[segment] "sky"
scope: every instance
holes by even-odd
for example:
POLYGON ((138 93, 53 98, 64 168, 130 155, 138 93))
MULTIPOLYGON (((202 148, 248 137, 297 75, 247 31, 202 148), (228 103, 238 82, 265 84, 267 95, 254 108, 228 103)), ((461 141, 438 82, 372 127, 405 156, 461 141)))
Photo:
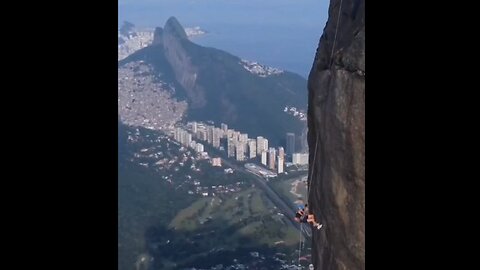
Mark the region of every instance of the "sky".
POLYGON ((119 22, 126 20, 131 21, 140 26, 154 26, 163 25, 168 18, 173 15, 186 24, 219 23, 242 24, 267 24, 286 25, 294 23, 296 25, 308 25, 326 21, 326 12, 328 8, 329 1, 325 0, 119 0, 119 22))

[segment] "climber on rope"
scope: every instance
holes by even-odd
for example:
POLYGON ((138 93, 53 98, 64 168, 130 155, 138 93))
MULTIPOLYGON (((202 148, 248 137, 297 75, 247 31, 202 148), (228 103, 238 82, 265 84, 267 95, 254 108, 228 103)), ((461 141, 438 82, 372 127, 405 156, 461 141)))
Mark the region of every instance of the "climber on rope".
POLYGON ((312 226, 318 228, 316 229, 321 229, 323 225, 324 224, 317 223, 313 214, 309 214, 308 207, 307 203, 303 206, 299 206, 294 218, 296 222, 303 223, 310 223, 312 226))

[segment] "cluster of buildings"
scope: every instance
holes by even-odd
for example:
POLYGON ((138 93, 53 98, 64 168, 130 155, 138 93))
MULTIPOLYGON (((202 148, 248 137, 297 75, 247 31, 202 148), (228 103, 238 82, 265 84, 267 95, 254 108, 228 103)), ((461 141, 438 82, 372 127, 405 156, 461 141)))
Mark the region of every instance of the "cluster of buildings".
POLYGON ((261 77, 265 77, 273 75, 278 75, 283 73, 285 71, 276 68, 265 66, 253 61, 245 60, 241 60, 240 63, 246 70, 253 74, 257 75, 261 77))
POLYGON ((195 151, 200 154, 209 154, 204 151, 204 145, 200 143, 199 143, 192 139, 192 134, 188 131, 180 127, 176 127, 174 133, 174 140, 178 141, 183 146, 192 148, 195 151))
POLYGON ((122 34, 121 31, 118 31, 118 61, 122 60, 131 54, 151 44, 154 35, 153 31, 140 31, 129 33, 127 36, 122 34))
POLYGON ((212 166, 216 167, 220 167, 222 166, 221 159, 220 157, 215 157, 217 158, 212 158, 211 161, 212 166))
POLYGON ((211 196, 214 197, 220 194, 238 193, 238 192, 242 191, 242 186, 246 185, 245 184, 242 180, 242 182, 237 182, 234 184, 220 185, 204 186, 200 186, 200 181, 194 181, 194 186, 195 186, 194 190, 190 190, 189 189, 188 194, 192 195, 195 194, 205 197, 211 196))
POLYGON ((119 120, 127 125, 132 126, 141 127, 153 130, 165 130, 172 129, 177 122, 181 121, 187 110, 188 105, 186 101, 179 101, 171 94, 175 91, 174 87, 156 78, 153 66, 141 60, 118 66, 118 112, 119 120))
POLYGON ((286 106, 284 109, 284 112, 302 121, 307 121, 307 115, 304 111, 300 110, 295 107, 286 106))
MULTIPOLYGON (((227 124, 223 123, 218 127, 200 122, 188 122, 185 127, 177 127, 174 132, 174 139, 183 145, 191 148, 201 155, 209 155, 204 150, 204 145, 197 141, 201 141, 214 147, 222 151, 226 151, 227 157, 236 159, 238 161, 250 161, 256 159, 269 169, 279 174, 284 173, 287 155, 292 156, 292 164, 297 165, 303 165, 308 164, 308 153, 295 153, 295 133, 286 133, 286 150, 282 147, 275 148, 269 146, 269 140, 260 135, 255 138, 249 138, 247 133, 242 133, 233 129, 229 129, 227 124)), ((215 158, 211 160, 213 166, 221 166, 221 158, 215 158)))
POLYGON ((308 165, 309 159, 309 154, 307 153, 293 153, 292 156, 292 163, 296 165, 308 165))
POLYGON ((290 270, 294 270, 313 269, 313 265, 309 266, 305 265, 309 263, 311 256, 300 257, 300 261, 301 261, 303 265, 297 264, 297 258, 287 258, 287 255, 279 252, 274 255, 263 254, 257 251, 249 251, 249 257, 245 256, 241 259, 234 259, 232 264, 218 264, 209 268, 185 268, 185 270, 236 270, 259 269, 271 269, 290 270))

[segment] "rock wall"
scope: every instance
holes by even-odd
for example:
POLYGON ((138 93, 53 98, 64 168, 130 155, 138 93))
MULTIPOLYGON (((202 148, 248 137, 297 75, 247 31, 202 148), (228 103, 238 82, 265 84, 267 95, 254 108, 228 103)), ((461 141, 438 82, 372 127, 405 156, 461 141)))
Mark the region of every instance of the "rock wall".
MULTIPOLYGON (((187 37, 183 28, 173 16, 167 22, 164 28, 163 34, 161 38, 164 47, 165 55, 171 66, 175 74, 176 79, 182 86, 185 90, 190 100, 191 109, 200 108, 206 105, 205 93, 202 87, 196 83, 198 72, 196 67, 192 63, 182 44, 184 42, 190 42, 187 37)), ((156 39, 153 40, 160 40, 160 38, 156 39)))
POLYGON ((357 269, 365 269, 365 18, 365 2, 361 0, 331 0, 329 11, 329 18, 320 41, 309 77, 308 86, 309 91, 308 120, 308 141, 310 152, 310 182, 309 203, 318 220, 326 226, 312 234, 312 259, 316 270, 357 269))

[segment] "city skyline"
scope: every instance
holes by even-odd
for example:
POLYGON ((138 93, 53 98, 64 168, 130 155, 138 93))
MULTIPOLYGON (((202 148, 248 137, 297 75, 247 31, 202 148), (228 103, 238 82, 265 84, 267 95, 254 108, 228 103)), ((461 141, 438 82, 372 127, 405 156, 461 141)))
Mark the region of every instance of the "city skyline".
MULTIPOLYGON (((290 162, 286 161, 288 156, 283 146, 275 147, 269 147, 269 143, 268 139, 262 136, 258 136, 255 138, 249 138, 247 133, 228 128, 228 124, 222 123, 217 127, 213 124, 207 124, 203 122, 192 121, 185 124, 184 127, 176 127, 173 132, 174 139, 183 145, 191 148, 204 157, 208 155, 203 144, 194 140, 196 139, 205 143, 225 153, 227 158, 233 158, 238 161, 242 162, 252 160, 279 174, 285 173, 285 165, 308 165, 308 153, 294 153, 290 154, 290 162)), ((289 132, 287 136, 287 147, 292 152, 294 148, 291 144, 295 137, 295 133, 289 132)), ((212 162, 218 167, 218 161, 212 162)))

